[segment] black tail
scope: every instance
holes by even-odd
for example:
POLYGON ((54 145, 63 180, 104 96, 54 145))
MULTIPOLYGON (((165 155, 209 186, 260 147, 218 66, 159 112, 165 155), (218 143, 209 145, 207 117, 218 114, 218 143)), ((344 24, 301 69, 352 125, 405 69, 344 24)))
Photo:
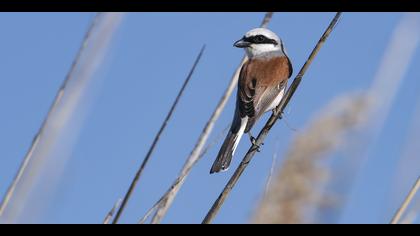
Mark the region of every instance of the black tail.
POLYGON ((210 174, 217 173, 221 171, 224 171, 228 169, 232 159, 233 154, 237 145, 237 144, 234 143, 239 142, 240 137, 240 133, 234 133, 230 130, 222 146, 214 163, 210 171, 210 174))

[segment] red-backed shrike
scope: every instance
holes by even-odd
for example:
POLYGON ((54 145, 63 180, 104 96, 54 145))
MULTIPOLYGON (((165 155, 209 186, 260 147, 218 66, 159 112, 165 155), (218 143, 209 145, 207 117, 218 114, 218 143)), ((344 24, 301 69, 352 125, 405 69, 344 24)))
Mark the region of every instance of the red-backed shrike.
MULTIPOLYGON (((244 133, 248 133, 259 118, 266 112, 273 110, 280 102, 285 92, 288 80, 291 76, 293 72, 292 65, 287 55, 282 41, 276 34, 269 30, 264 28, 256 28, 246 33, 244 37, 239 41, 235 42, 234 46, 240 48, 244 48, 248 57, 248 61, 243 65, 239 76, 236 106, 235 112, 231 128, 225 140, 211 169, 210 173, 215 173, 227 170, 240 140, 244 133)), ((251 136, 252 141, 255 139, 251 136)))

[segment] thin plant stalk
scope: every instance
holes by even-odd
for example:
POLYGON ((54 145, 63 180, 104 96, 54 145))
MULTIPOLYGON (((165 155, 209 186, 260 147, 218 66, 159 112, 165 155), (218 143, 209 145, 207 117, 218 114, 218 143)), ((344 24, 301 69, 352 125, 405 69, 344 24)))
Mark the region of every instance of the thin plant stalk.
MULTIPOLYGON (((171 192, 172 189, 179 185, 182 180, 181 176, 174 181, 174 182, 168 191, 148 210, 144 216, 140 219, 138 224, 144 224, 145 222, 150 216, 160 205, 164 203, 168 197, 171 192)), ((225 137, 230 127, 230 125, 228 125, 213 141, 206 146, 198 158, 199 161, 208 151, 225 137)))
POLYGON ((115 212, 119 207, 121 203, 122 199, 118 199, 118 200, 113 207, 108 213, 105 218, 103 222, 103 224, 109 224, 111 221, 115 213, 115 212))
POLYGON ((202 222, 203 224, 207 224, 211 223, 219 211, 227 197, 238 181, 240 177, 256 153, 271 129, 279 119, 281 119, 284 110, 288 104, 298 87, 305 73, 311 64, 317 54, 334 28, 338 22, 340 18, 342 13, 338 12, 333 19, 311 53, 309 57, 301 69, 279 104, 261 131, 258 136, 255 142, 249 149, 239 166, 225 187, 222 192, 214 203, 202 222))
POLYGON ((138 182, 154 151, 158 143, 160 138, 171 118, 187 86, 191 79, 196 67, 198 64, 202 56, 205 49, 205 45, 203 45, 185 81, 169 111, 166 117, 154 139, 152 144, 147 153, 144 159, 135 175, 134 179, 132 181, 128 190, 123 199, 121 206, 118 210, 113 221, 113 224, 117 224, 121 216, 124 211, 129 200, 133 192, 136 187, 138 182))
POLYGON ((401 206, 396 213, 393 218, 391 222, 391 224, 398 224, 400 221, 403 215, 406 211, 409 205, 412 201, 414 197, 420 188, 420 176, 412 188, 404 201, 401 206))

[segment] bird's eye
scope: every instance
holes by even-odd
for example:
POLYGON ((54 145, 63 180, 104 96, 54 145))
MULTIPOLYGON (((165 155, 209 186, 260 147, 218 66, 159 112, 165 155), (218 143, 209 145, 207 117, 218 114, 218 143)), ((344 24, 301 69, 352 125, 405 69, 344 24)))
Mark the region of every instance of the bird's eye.
POLYGON ((265 37, 261 35, 259 35, 255 37, 256 42, 259 43, 264 42, 265 41, 265 37))

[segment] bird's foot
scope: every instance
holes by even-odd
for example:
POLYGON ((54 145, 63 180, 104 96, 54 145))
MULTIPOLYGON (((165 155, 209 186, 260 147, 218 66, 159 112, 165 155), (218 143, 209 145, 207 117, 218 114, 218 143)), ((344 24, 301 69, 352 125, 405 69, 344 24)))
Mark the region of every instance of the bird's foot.
POLYGON ((256 139, 251 133, 248 133, 249 135, 250 140, 252 144, 252 145, 256 147, 257 152, 261 152, 261 146, 265 145, 263 144, 265 143, 261 143, 260 145, 257 144, 256 139))
MULTIPOLYGON (((279 116, 278 119, 280 119, 278 120, 283 119, 284 111, 282 111, 279 116)), ((276 110, 274 109, 272 111, 275 115, 276 110)))

